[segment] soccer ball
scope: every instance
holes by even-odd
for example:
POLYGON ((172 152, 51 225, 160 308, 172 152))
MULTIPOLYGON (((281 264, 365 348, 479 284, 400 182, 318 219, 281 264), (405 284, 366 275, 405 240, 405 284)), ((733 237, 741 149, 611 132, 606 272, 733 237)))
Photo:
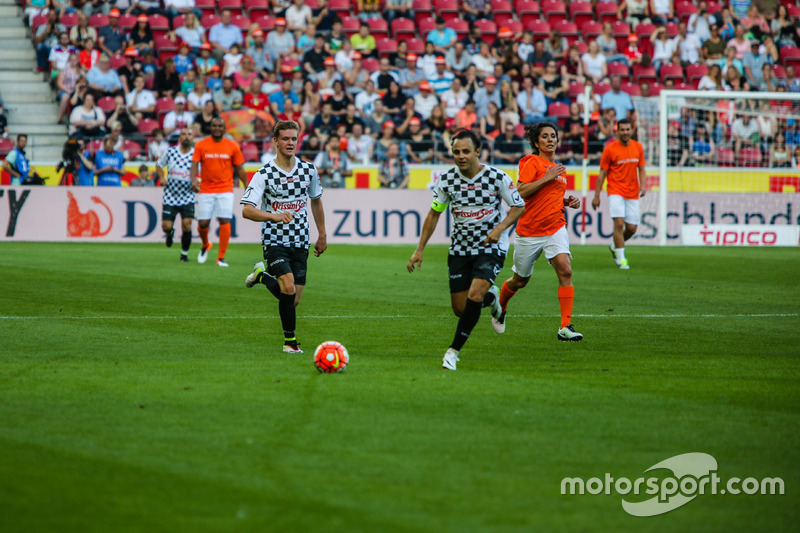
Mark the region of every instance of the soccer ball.
POLYGON ((325 341, 316 348, 314 355, 314 364, 320 373, 340 373, 344 371, 349 361, 349 355, 347 350, 343 345, 338 342, 332 341, 325 341))

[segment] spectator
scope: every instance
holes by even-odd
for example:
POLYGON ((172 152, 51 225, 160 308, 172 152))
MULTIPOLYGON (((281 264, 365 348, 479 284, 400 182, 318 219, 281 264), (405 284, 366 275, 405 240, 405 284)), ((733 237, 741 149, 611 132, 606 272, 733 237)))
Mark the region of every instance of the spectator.
POLYGON ((368 23, 361 21, 358 32, 350 37, 350 42, 354 50, 360 52, 365 57, 371 57, 376 55, 376 47, 377 47, 375 39, 370 33, 370 29, 368 23))
POLYGON ((744 56, 750 49, 750 41, 744 36, 745 32, 743 27, 740 23, 735 26, 735 33, 733 38, 728 41, 727 46, 732 47, 736 50, 736 59, 742 60, 744 56))
POLYGON ((493 158, 495 164, 509 164, 514 165, 524 156, 524 146, 523 139, 515 134, 515 126, 509 123, 505 123, 503 130, 503 134, 498 136, 494 142, 493 158))
POLYGON ((345 40, 342 47, 334 56, 335 69, 344 76, 346 72, 352 69, 354 54, 358 53, 362 60, 364 56, 359 52, 353 50, 353 47, 349 40, 345 40))
POLYGON ((404 92, 408 95, 415 96, 419 93, 419 87, 426 79, 424 72, 420 69, 417 68, 417 60, 418 58, 416 54, 411 53, 406 56, 406 66, 398 74, 399 83, 404 92))
POLYGON ((124 161, 124 157, 122 153, 114 150, 114 145, 115 141, 110 135, 106 135, 103 139, 102 146, 102 150, 98 150, 94 157, 93 163, 95 175, 97 178, 97 186, 121 186, 121 177, 125 172, 123 168, 124 161))
POLYGON ((161 2, 158 0, 130 0, 130 8, 127 10, 135 15, 165 15, 165 12, 160 8, 161 2))
POLYGON ((497 88, 497 79, 493 76, 488 76, 485 80, 483 87, 476 90, 473 96, 476 106, 476 111, 478 118, 486 117, 489 111, 489 104, 493 102, 498 108, 502 107, 500 92, 497 88))
POLYGON ((607 78, 607 66, 605 56, 600 53, 599 46, 596 41, 591 41, 588 46, 588 50, 581 58, 584 73, 586 77, 592 79, 595 84, 599 83, 607 78))
POLYGON ((210 75, 212 67, 218 67, 216 59, 211 57, 212 47, 210 43, 204 43, 200 45, 200 52, 201 56, 195 60, 195 67, 199 74, 204 75, 210 75))
POLYGON ((312 49, 305 53, 303 57, 303 67, 307 75, 313 82, 317 82, 317 76, 325 70, 324 62, 327 57, 327 53, 324 48, 325 40, 325 36, 319 32, 315 37, 315 41, 312 49))
POLYGON ((714 163, 715 153, 715 146, 713 141, 704 122, 699 122, 696 127, 691 142, 691 158, 692 162, 698 165, 709 165, 714 163))
POLYGON ((111 3, 104 0, 87 0, 81 7, 82 12, 89 16, 96 14, 104 14, 108 15, 111 8, 111 3))
POLYGON ((29 178, 30 168, 29 162, 26 156, 25 150, 28 138, 26 134, 17 134, 16 144, 12 150, 7 154, 1 168, 10 174, 11 182, 9 183, 13 186, 20 186, 29 178))
POLYGON ((59 109, 56 122, 60 124, 67 111, 71 95, 76 91, 78 81, 83 75, 80 66, 77 54, 74 52, 68 55, 68 66, 59 72, 56 84, 58 90, 57 99, 59 103, 59 109))
POLYGON ((318 171, 321 184, 323 188, 345 188, 345 178, 352 175, 352 167, 346 153, 340 152, 340 138, 339 134, 332 132, 329 136, 325 150, 320 152, 313 161, 318 171))
POLYGON ((392 81, 399 83, 399 77, 395 71, 391 69, 389 60, 385 57, 382 57, 379 62, 379 70, 370 74, 370 79, 375 83, 376 89, 380 92, 384 92, 388 90, 392 81))
POLYGON ((219 116, 217 109, 213 101, 209 100, 203 105, 202 109, 195 114, 194 125, 200 127, 200 132, 204 135, 210 135, 211 131, 210 127, 211 125, 211 121, 219 116))
POLYGON ((226 53, 222 56, 222 63, 224 67, 223 77, 227 78, 232 76, 236 73, 240 71, 240 66, 243 56, 241 52, 241 48, 239 44, 234 43, 226 53))
POLYGON ((795 78, 795 68, 794 64, 789 63, 785 68, 785 79, 783 84, 786 88, 787 92, 794 93, 800 92, 800 78, 795 78))
POLYGON ((680 122, 676 121, 670 121, 668 125, 667 142, 667 157, 669 166, 678 167, 684 167, 689 158, 689 142, 688 135, 682 135, 680 129, 680 122))
POLYGON ((761 74, 761 80, 758 85, 757 90, 763 92, 773 92, 777 91, 777 81, 775 78, 774 72, 771 65, 766 63, 762 65, 761 74))
MULTIPOLYGON (((529 29, 524 29, 522 35, 522 40, 517 49, 519 58, 523 61, 527 61, 527 59, 534 50, 533 37, 533 32, 529 29)), ((549 39, 544 42, 545 47, 547 47, 549 39)), ((557 32, 559 30, 551 30, 551 35, 553 31, 557 32)))
POLYGON ((154 80, 153 91, 159 98, 167 96, 172 97, 180 91, 180 78, 176 71, 173 59, 168 57, 164 62, 164 66, 156 72, 154 80))
POLYGON ((364 134, 364 126, 359 122, 353 124, 352 129, 352 135, 349 137, 347 145, 347 153, 350 159, 356 163, 367 164, 371 163, 375 141, 369 136, 364 134))
POLYGON ((390 141, 385 158, 380 162, 378 170, 378 177, 381 187, 395 189, 404 189, 408 187, 410 176, 408 165, 404 157, 401 157, 400 150, 400 144, 396 141, 390 141))
MULTIPOLYGON (((543 42, 544 51, 557 61, 562 61, 566 58, 569 47, 567 39, 561 35, 561 32, 557 29, 551 29, 548 38, 543 42)), ((525 56, 526 60, 530 56, 525 56)), ((520 51, 522 51, 522 47, 520 47, 520 51)))
POLYGON ((127 36, 124 30, 119 25, 120 11, 117 9, 111 9, 108 15, 109 25, 101 28, 99 34, 99 40, 98 45, 101 51, 111 57, 121 52, 127 41, 127 36))
POLYGON ((23 13, 28 19, 28 26, 33 27, 34 25, 34 18, 39 15, 48 15, 51 11, 56 15, 56 19, 58 19, 59 15, 57 11, 49 8, 50 4, 50 0, 27 0, 24 2, 25 6, 23 13))
POLYGON ((285 18, 276 18, 275 23, 274 30, 267 35, 266 46, 272 56, 277 60, 284 60, 292 55, 295 51, 295 39, 292 33, 288 32, 286 28, 287 24, 285 18))
POLYGON ((697 12, 690 15, 687 26, 689 33, 695 35, 702 44, 711 37, 711 28, 716 26, 716 18, 708 10, 708 4, 706 0, 699 0, 697 12))
POLYGON ((657 72, 660 72, 661 65, 666 62, 669 61, 676 49, 677 41, 674 39, 669 39, 668 32, 666 26, 663 25, 658 27, 650 37, 654 50, 652 60, 657 72))
POLYGON ((673 0, 650 0, 650 18, 654 24, 665 24, 674 20, 674 15, 673 0))
MULTIPOLYGON (((436 60, 440 58, 444 59, 444 54, 437 52, 433 43, 431 42, 426 42, 424 54, 418 58, 417 65, 418 68, 422 69, 428 79, 429 79, 436 73, 436 60)), ((405 66, 404 62, 403 66, 405 66)), ((445 64, 446 66, 446 59, 445 64)))
POLYGON ((471 56, 472 63, 477 69, 478 77, 483 78, 494 74, 495 65, 498 64, 494 57, 492 56, 489 45, 485 42, 480 42, 478 54, 471 56))
POLYGON ((505 57, 507 48, 514 42, 514 32, 507 27, 501 27, 498 31, 496 39, 491 43, 491 53, 496 62, 502 62, 505 57))
POLYGON ((231 51, 231 48, 234 44, 242 46, 243 42, 242 31, 236 26, 231 24, 232 18, 232 14, 230 9, 222 9, 220 16, 220 22, 211 27, 209 31, 208 40, 211 44, 214 50, 213 54, 217 62, 221 60, 223 56, 231 51))
POLYGON ((455 78, 452 83, 451 88, 443 93, 441 96, 442 107, 447 118, 451 118, 455 119, 459 111, 465 108, 466 104, 470 97, 468 93, 462 89, 460 78, 455 78))
POLYGON ((582 92, 576 97, 576 101, 579 105, 581 109, 582 114, 584 109, 587 105, 590 107, 589 111, 590 115, 596 112, 599 112, 601 108, 601 96, 594 91, 594 82, 590 79, 586 79, 586 86, 590 88, 589 94, 588 103, 584 92, 582 92))
POLYGON ((700 51, 702 44, 699 38, 694 34, 688 32, 688 28, 686 22, 680 22, 678 26, 678 34, 673 40, 675 43, 674 48, 679 51, 681 65, 685 67, 691 65, 698 63, 700 58, 700 51))
POLYGON ((177 142, 181 129, 191 126, 195 119, 195 115, 186 109, 187 98, 182 94, 180 94, 174 99, 175 109, 166 114, 163 121, 163 130, 169 142, 177 142))
POLYGON ((621 0, 618 5, 617 16, 617 20, 623 20, 634 28, 640 23, 645 21, 649 21, 650 11, 649 0, 621 0))
POLYGON ((414 20, 413 4, 413 0, 387 0, 384 6, 383 14, 386 19, 388 24, 390 25, 394 19, 402 17, 414 20))
POLYGON ((417 164, 424 163, 429 163, 433 161, 434 153, 434 145, 429 136, 425 135, 422 130, 422 123, 419 118, 415 117, 408 122, 408 129, 401 138, 405 143, 407 155, 409 160, 417 164))
POLYGON ((483 42, 481 29, 474 24, 470 25, 468 36, 467 34, 461 41, 464 45, 466 52, 472 56, 477 55, 480 51, 480 46, 483 42))
POLYGON ((601 53, 605 58, 607 63, 614 62, 619 62, 627 64, 627 59, 624 54, 620 53, 617 48, 616 40, 613 33, 613 27, 611 23, 607 21, 602 24, 602 32, 596 39, 599 48, 601 53))
POLYGON ((333 92, 333 87, 336 81, 343 82, 343 77, 336 69, 335 58, 329 57, 324 60, 324 68, 323 72, 317 75, 317 84, 320 95, 324 98, 330 96, 333 92))
POLYGON ((154 118, 156 98, 153 92, 145 89, 145 79, 143 75, 138 75, 134 80, 134 89, 126 95, 126 107, 140 120, 143 118, 154 118))
POLYGON ((751 34, 756 39, 761 39, 763 35, 767 35, 771 33, 770 26, 765 18, 760 13, 756 5, 751 4, 745 17, 741 19, 741 23, 746 33, 751 34))
POLYGON ((258 81, 258 90, 260 93, 261 85, 261 79, 259 74, 256 70, 253 60, 250 56, 244 55, 242 58, 239 71, 233 74, 234 87, 245 93, 249 92, 251 87, 251 82, 255 80, 258 81))
POLYGON ((615 130, 617 119, 615 107, 611 107, 603 109, 597 124, 596 138, 604 145, 609 139, 613 139, 615 135, 615 130))
POLYGON ((770 107, 770 102, 762 100, 758 104, 758 111, 756 120, 759 130, 759 134, 760 146, 762 153, 768 152, 770 146, 774 141, 775 136, 778 130, 778 124, 775 113, 770 107))
POLYGON ((314 118, 311 129, 317 137, 319 137, 321 142, 327 142, 328 138, 335 130, 338 125, 338 121, 337 117, 333 115, 330 102, 324 101, 321 106, 321 112, 314 118))
POLYGON ((274 17, 285 17, 285 12, 291 5, 291 0, 270 0, 270 4, 272 5, 272 12, 274 17))
POLYGON ((760 43, 754 39, 751 43, 751 50, 745 54, 742 62, 745 75, 751 90, 755 91, 759 90, 759 86, 763 80, 763 67, 772 64, 772 58, 764 54, 760 53, 760 43))
POLYGON ((191 14, 194 18, 196 23, 202 16, 202 11, 196 7, 196 3, 195 0, 164 0, 164 5, 167 17, 168 17, 171 23, 177 16, 182 15, 187 19, 191 14))
POLYGON ((436 51, 442 54, 446 53, 448 49, 452 47, 457 39, 456 31, 451 28, 446 27, 445 20, 442 16, 437 16, 435 20, 435 29, 429 32, 426 41, 434 44, 436 51))
POLYGON ((332 111, 335 116, 340 117, 345 113, 349 100, 344 91, 344 83, 340 80, 336 80, 333 84, 332 92, 328 98, 332 106, 332 111))
POLYGON ((59 35, 59 43, 51 49, 48 59, 50 65, 51 77, 55 78, 61 70, 67 68, 70 54, 77 54, 78 50, 69 43, 69 38, 68 33, 64 32, 59 35))
POLYGON ((475 102, 472 98, 468 98, 464 107, 457 112, 456 119, 456 123, 459 128, 470 129, 473 124, 479 123, 477 115, 475 111, 475 102))
POLYGON ((547 105, 558 102, 569 104, 569 99, 568 95, 569 87, 567 80, 558 74, 557 64, 555 60, 550 60, 547 64, 545 73, 539 77, 539 89, 544 93, 547 105))
POLYGON ((313 17, 311 8, 305 3, 305 0, 294 0, 292 4, 286 10, 284 14, 289 31, 294 32, 296 36, 298 36, 305 31, 308 26, 313 24, 313 17))
POLYGON ((778 131, 775 137, 774 142, 769 149, 769 166, 773 168, 787 168, 791 166, 791 153, 786 144, 786 137, 782 131, 778 131))
POLYGON ((125 104, 125 98, 121 95, 114 96, 115 107, 113 113, 106 119, 106 126, 110 128, 111 124, 118 122, 122 125, 122 132, 129 135, 136 134, 138 131, 139 118, 134 114, 132 114, 125 104))
POLYGON ((651 87, 649 82, 643 81, 640 86, 641 96, 633 96, 632 98, 635 111, 635 117, 636 131, 639 142, 643 145, 645 152, 646 160, 650 161, 654 160, 658 137, 657 133, 659 107, 657 100, 651 97, 650 93, 651 87))
POLYGON ((720 30, 720 36, 726 43, 735 36, 735 29, 736 23, 731 13, 731 11, 726 5, 720 12, 718 25, 720 30))
POLYGON ((565 64, 561 65, 561 74, 568 82, 568 83, 573 81, 578 83, 583 84, 585 80, 583 64, 579 50, 577 46, 574 45, 569 48, 565 64))
MULTIPOLYGON (((194 12, 189 12, 184 18, 183 25, 175 29, 169 35, 170 40, 174 42, 179 41, 188 44, 195 55, 202 51, 202 47, 205 42, 205 30, 197 23, 198 17, 194 12)), ((213 48, 209 43, 208 50, 213 52, 213 48)))
POLYGON ((233 105, 235 100, 243 101, 243 93, 237 89, 233 89, 233 82, 232 78, 224 78, 223 81, 222 87, 214 92, 212 98, 219 113, 233 109, 233 105))
POLYGON ((520 117, 519 108, 514 94, 513 93, 511 82, 507 80, 500 81, 500 102, 501 100, 500 113, 504 123, 510 123, 515 126, 520 123, 520 117))
POLYGON ((701 49, 701 55, 708 65, 716 63, 724 56, 726 48, 725 41, 720 36, 720 32, 719 27, 715 25, 710 27, 710 35, 709 39, 703 42, 701 49))
POLYGON ((623 52, 627 59, 628 65, 632 67, 643 63, 644 57, 641 51, 638 47, 639 39, 636 34, 630 34, 628 38, 628 46, 623 52))
POLYGON ((627 93, 621 91, 621 78, 618 74, 611 77, 611 90, 602 95, 601 102, 601 109, 605 110, 610 107, 615 109, 617 120, 626 119, 630 119, 633 112, 634 108, 631 98, 627 93))
POLYGON ((345 109, 344 113, 338 116, 339 123, 336 127, 340 128, 344 125, 344 133, 349 134, 353 132, 353 127, 357 124, 364 126, 364 121, 356 113, 356 109, 354 103, 347 103, 345 109))
POLYGON ((494 102, 490 102, 488 106, 488 110, 487 114, 478 120, 481 135, 489 139, 493 139, 503 132, 503 122, 500 113, 499 106, 494 102))
POLYGON ((724 58, 719 61, 723 76, 727 76, 727 73, 730 68, 734 68, 740 75, 744 73, 744 69, 743 62, 736 57, 736 53, 735 48, 729 46, 726 50, 726 54, 724 58))
POLYGON ((731 128, 731 132, 734 143, 734 150, 738 160, 742 147, 757 147, 759 142, 759 128, 758 124, 748 112, 747 114, 740 115, 735 119, 731 128))
POLYGON ((348 39, 342 29, 342 22, 340 18, 337 17, 333 20, 331 29, 328 35, 327 43, 325 43, 326 51, 329 55, 332 55, 342 48, 343 42, 348 39))
POLYGON ((778 4, 776 17, 772 20, 771 25, 772 34, 779 48, 787 46, 800 46, 800 31, 797 24, 789 14, 787 6, 783 4, 778 4))
POLYGON ((328 0, 318 0, 316 9, 312 9, 312 23, 316 26, 318 31, 324 34, 328 34, 332 29, 334 20, 339 18, 335 12, 328 7, 328 0))
POLYGON ((60 34, 66 31, 66 27, 58 22, 58 13, 54 10, 47 11, 47 23, 37 27, 35 31, 33 42, 36 51, 37 65, 37 71, 42 72, 47 70, 50 53, 52 48, 58 46, 60 39, 60 34))
MULTIPOLYGON (((404 39, 400 39, 397 43, 397 50, 388 54, 391 69, 400 69, 405 67, 408 54, 408 42, 404 39)), ((418 62, 417 67, 421 69, 425 72, 423 65, 418 62)), ((432 50, 433 48, 432 42, 430 46, 432 50)), ((426 48, 428 46, 426 42, 426 48)))
POLYGON ((105 96, 113 96, 122 92, 122 83, 119 76, 116 71, 110 68, 110 61, 107 55, 101 55, 96 66, 89 70, 86 77, 89 84, 89 88, 97 98, 105 96))
POLYGON ((295 104, 299 104, 300 102, 299 96, 291 90, 292 86, 292 80, 288 78, 284 78, 281 84, 281 90, 274 93, 269 96, 269 98, 271 115, 276 116, 284 112, 284 103, 287 98, 292 100, 295 104))
MULTIPOLYGON (((380 163, 386 158, 389 147, 392 143, 397 142, 396 132, 394 122, 387 120, 380 127, 380 134, 374 146, 373 153, 373 158, 374 162, 380 163)), ((400 145, 401 153, 405 158, 405 145, 400 145)))
POLYGON ((423 129, 426 129, 431 132, 431 136, 435 139, 440 139, 446 129, 446 117, 440 105, 436 105, 432 110, 430 115, 424 124, 423 129))
POLYGON ((349 70, 344 72, 345 84, 348 96, 351 100, 364 91, 369 80, 370 74, 362 65, 362 58, 360 53, 356 52, 352 55, 353 66, 349 70))
POLYGON ((130 183, 130 187, 155 187, 157 183, 155 173, 151 173, 146 165, 142 164, 139 168, 139 173, 137 177, 132 179, 130 183))
POLYGON ((97 66, 99 59, 102 54, 100 50, 96 49, 94 39, 89 38, 84 41, 84 48, 79 53, 79 61, 84 70, 88 71, 97 66))
POLYGON ((261 92, 261 81, 257 78, 252 79, 249 87, 243 98, 243 106, 246 108, 270 113, 268 97, 261 92))
POLYGON ((203 108, 203 107, 207 101, 212 101, 213 95, 207 91, 206 82, 204 76, 198 76, 194 83, 194 86, 187 96, 187 105, 189 110, 195 112, 203 108))
POLYGON ((154 47, 154 37, 150 27, 147 15, 141 14, 137 17, 136 25, 133 29, 130 34, 127 46, 130 47, 134 47, 140 54, 147 50, 152 50, 154 47))
POLYGON ((124 149, 125 141, 124 137, 122 133, 122 127, 121 122, 117 121, 109 124, 109 137, 114 141, 113 148, 115 151, 119 151, 123 153, 124 159, 129 159, 129 153, 124 149))
POLYGON ((479 19, 492 19, 492 8, 491 3, 487 0, 462 0, 461 5, 461 18, 473 23, 479 19))
POLYGON ((391 115, 396 115, 400 113, 402 107, 405 103, 406 97, 403 93, 399 85, 396 81, 392 80, 386 93, 382 98, 384 110, 391 115))
POLYGON ((78 24, 70 29, 70 40, 73 45, 82 49, 83 44, 86 39, 91 38, 95 43, 97 40, 97 33, 96 29, 88 25, 88 16, 82 11, 78 13, 78 24))
POLYGON ((365 90, 359 93, 355 98, 355 105, 357 110, 360 110, 362 117, 370 117, 374 111, 375 107, 374 105, 377 100, 380 100, 381 96, 375 90, 375 83, 371 80, 367 80, 365 83, 365 90))

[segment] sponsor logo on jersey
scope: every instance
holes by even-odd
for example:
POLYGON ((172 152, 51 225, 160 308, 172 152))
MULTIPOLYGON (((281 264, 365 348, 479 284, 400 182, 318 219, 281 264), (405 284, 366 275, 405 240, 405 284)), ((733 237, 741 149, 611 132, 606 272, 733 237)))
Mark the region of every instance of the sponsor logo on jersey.
POLYGON ((474 209, 453 209, 452 215, 453 213, 454 218, 463 219, 473 219, 477 221, 481 221, 490 218, 495 214, 495 210, 492 208, 476 208, 474 209))
POLYGON ((271 207, 276 211, 298 211, 302 209, 306 206, 306 202, 303 200, 298 200, 293 202, 272 202, 271 207))
POLYGON ((287 178, 281 178, 280 183, 284 184, 285 183, 289 183, 293 182, 300 181, 301 178, 299 177, 291 177, 287 178))

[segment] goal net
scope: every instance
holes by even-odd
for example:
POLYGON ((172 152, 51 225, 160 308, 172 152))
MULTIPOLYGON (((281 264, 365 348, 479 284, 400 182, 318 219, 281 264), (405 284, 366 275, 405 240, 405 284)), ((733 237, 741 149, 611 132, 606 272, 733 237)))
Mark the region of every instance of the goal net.
POLYGON ((648 191, 642 202, 642 238, 650 238, 653 244, 681 244, 681 229, 684 224, 725 224, 800 225, 800 94, 781 92, 743 92, 676 90, 662 90, 657 98, 659 112, 649 121, 638 114, 636 127, 639 141, 644 145, 648 166, 648 191))

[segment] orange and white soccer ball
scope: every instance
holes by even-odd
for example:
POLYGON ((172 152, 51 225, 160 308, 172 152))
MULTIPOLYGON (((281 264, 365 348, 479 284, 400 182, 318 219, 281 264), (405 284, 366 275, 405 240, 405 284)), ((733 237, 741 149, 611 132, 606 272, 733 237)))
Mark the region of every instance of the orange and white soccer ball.
POLYGON ((314 363, 319 372, 324 373, 340 373, 344 371, 349 362, 349 355, 347 350, 341 343, 334 341, 325 341, 316 348, 314 355, 314 363))

